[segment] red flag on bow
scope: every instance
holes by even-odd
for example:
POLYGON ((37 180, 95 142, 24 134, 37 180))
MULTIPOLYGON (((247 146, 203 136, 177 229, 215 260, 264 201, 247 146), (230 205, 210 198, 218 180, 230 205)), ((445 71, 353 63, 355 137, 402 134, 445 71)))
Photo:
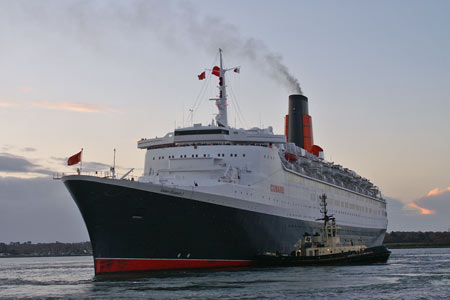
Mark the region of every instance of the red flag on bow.
POLYGON ((220 77, 220 68, 218 66, 214 66, 212 72, 212 74, 218 77, 220 77))
POLYGON ((198 79, 201 80, 205 79, 206 75, 205 72, 202 72, 199 76, 198 74, 198 79))
POLYGON ((240 73, 240 67, 236 67, 234 70, 234 72, 239 73, 240 73))
POLYGON ((82 155, 82 151, 80 151, 80 152, 70 157, 69 156, 68 163, 67 161, 68 166, 74 165, 80 162, 81 160, 82 155))

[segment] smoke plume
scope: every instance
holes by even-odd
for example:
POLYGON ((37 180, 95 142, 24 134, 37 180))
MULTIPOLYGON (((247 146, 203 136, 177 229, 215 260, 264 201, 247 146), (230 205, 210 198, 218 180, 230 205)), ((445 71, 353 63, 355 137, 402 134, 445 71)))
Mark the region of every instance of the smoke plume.
POLYGON ((281 55, 271 51, 262 41, 242 36, 239 30, 236 26, 227 23, 219 17, 204 17, 199 15, 196 8, 193 4, 185 2, 135 0, 125 1, 112 0, 108 1, 99 0, 93 1, 72 0, 64 1, 55 0, 39 1, 31 1, 20 0, 0 2, 0 25, 5 28, 16 23, 27 23, 34 27, 30 30, 46 30, 53 33, 59 31, 62 38, 75 38, 78 44, 93 47, 97 51, 103 47, 124 47, 131 42, 144 46, 149 43, 148 35, 153 35, 173 49, 185 49, 188 44, 197 51, 201 49, 205 50, 209 53, 216 53, 221 47, 228 57, 233 56, 240 59, 246 59, 256 68, 287 88, 291 93, 302 93, 298 80, 290 73, 287 67, 283 64, 281 55))

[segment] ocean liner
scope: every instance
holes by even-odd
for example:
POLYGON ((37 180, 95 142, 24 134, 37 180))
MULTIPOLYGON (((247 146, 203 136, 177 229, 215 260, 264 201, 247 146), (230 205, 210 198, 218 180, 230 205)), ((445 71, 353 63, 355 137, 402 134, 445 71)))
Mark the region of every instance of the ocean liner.
MULTIPOLYGON (((387 228, 386 203, 376 186, 353 171, 325 160, 322 148, 313 143, 311 116, 308 112, 308 98, 300 94, 290 95, 284 135, 274 134, 272 127, 244 129, 233 128, 228 124, 225 74, 238 68, 224 69, 221 50, 220 55, 219 65, 208 71, 210 78, 218 77, 219 96, 213 99, 218 109, 217 117, 209 125, 195 124, 189 127, 178 128, 162 137, 137 141, 138 148, 146 151, 144 173, 137 179, 124 176, 79 173, 59 176, 76 202, 86 225, 92 244, 96 274, 176 269, 232 267, 252 265, 256 253, 281 251, 287 253, 292 251, 299 237, 308 233, 313 234, 321 230, 319 195, 327 194, 329 210, 341 223, 341 239, 348 242, 359 240, 369 247, 381 245, 387 228)), ((203 72, 198 79, 206 77, 203 72)))

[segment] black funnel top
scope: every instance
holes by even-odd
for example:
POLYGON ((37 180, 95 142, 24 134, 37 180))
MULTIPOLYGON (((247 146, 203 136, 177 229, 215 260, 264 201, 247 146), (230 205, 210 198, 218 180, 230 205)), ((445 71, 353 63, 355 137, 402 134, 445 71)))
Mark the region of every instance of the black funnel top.
POLYGON ((298 147, 304 148, 303 118, 303 114, 308 114, 308 97, 298 94, 294 94, 289 96, 289 109, 288 113, 289 117, 288 132, 288 142, 295 143, 298 147))

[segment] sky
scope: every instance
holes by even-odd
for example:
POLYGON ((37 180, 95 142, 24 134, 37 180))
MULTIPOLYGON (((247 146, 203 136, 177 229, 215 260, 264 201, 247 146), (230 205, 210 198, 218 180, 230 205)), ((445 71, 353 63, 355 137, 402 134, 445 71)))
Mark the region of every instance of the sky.
POLYGON ((448 230, 450 205, 450 38, 449 1, 265 1, 74 1, 12 1, 0 1, 0 191, 0 242, 19 241, 83 241, 89 239, 81 216, 62 183, 52 179, 53 172, 74 172, 76 168, 65 166, 66 158, 83 148, 83 170, 109 170, 115 148, 118 171, 123 173, 135 167, 134 176, 142 173, 145 152, 136 148, 136 140, 163 135, 177 127, 210 122, 216 112, 214 105, 208 98, 215 97, 217 90, 212 79, 199 82, 197 75, 217 63, 218 48, 223 48, 225 67, 240 66, 240 74, 232 73, 227 76, 229 96, 229 122, 235 127, 273 126, 275 132, 282 135, 289 94, 296 92, 291 82, 296 79, 309 101, 309 110, 313 120, 314 142, 324 149, 326 159, 350 168, 379 186, 388 203, 389 230, 448 230))

